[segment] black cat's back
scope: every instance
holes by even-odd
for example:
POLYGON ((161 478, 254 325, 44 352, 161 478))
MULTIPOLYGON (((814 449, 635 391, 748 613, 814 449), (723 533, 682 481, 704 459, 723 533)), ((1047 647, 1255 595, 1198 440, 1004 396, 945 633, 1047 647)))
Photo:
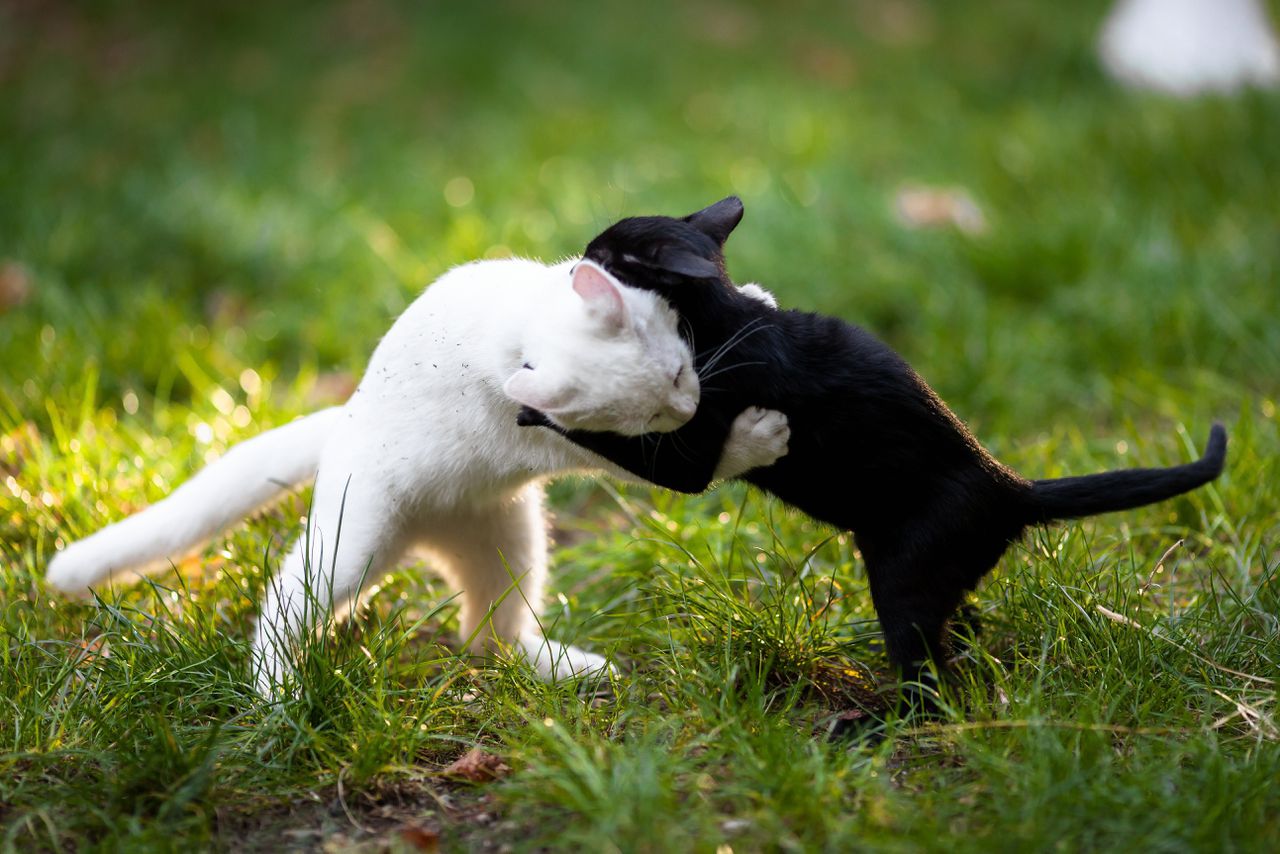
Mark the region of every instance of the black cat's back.
POLYGON ((743 214, 740 201, 730 198, 681 220, 645 216, 620 221, 593 240, 585 253, 628 284, 656 291, 672 304, 693 334, 703 394, 697 415, 660 450, 638 440, 610 434, 570 432, 568 438, 655 483, 684 491, 699 491, 708 485, 733 418, 748 405, 778 410, 788 417, 791 433, 788 453, 770 466, 748 472, 743 478, 817 519, 852 532, 862 555, 890 659, 909 681, 925 679, 929 662, 944 671, 944 627, 963 599, 1029 525, 1140 506, 1187 492, 1216 478, 1224 468, 1226 432, 1216 424, 1204 456, 1195 462, 1161 469, 1129 469, 1065 479, 1028 481, 995 460, 907 362, 871 333, 839 319, 800 311, 781 311, 737 290, 725 272, 722 245, 743 214))
POLYGON ((748 474, 745 478, 824 522, 851 530, 906 519, 932 505, 965 499, 1014 504, 1028 483, 993 459, 903 358, 869 332, 839 319, 805 312, 770 310, 762 306, 777 333, 746 339, 736 350, 743 363, 763 363, 755 379, 744 378, 745 402, 786 412, 792 432, 791 451, 774 465, 748 474))

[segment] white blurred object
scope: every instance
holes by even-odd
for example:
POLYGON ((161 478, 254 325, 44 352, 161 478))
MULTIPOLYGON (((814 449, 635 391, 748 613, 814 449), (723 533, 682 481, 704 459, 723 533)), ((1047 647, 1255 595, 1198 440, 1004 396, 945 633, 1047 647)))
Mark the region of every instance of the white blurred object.
POLYGON ((1280 81, 1280 47, 1260 0, 1119 0, 1106 20, 1099 42, 1100 57, 1108 71, 1126 85, 1186 96, 1207 92, 1229 93, 1249 85, 1274 86, 1280 81))

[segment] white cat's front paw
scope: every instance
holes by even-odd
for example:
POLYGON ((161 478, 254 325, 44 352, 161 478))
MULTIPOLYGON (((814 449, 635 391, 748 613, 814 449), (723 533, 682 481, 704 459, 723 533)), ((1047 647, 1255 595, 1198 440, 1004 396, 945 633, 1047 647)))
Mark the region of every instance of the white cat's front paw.
POLYGON ((616 675, 616 670, 604 657, 536 635, 531 635, 520 639, 518 650, 543 680, 553 682, 563 680, 579 680, 609 678, 616 675))
POLYGON ((258 695, 266 700, 279 701, 297 693, 297 671, 287 651, 274 646, 255 647, 251 663, 253 679, 258 695))
POLYGON ((772 465, 789 451, 790 428, 787 416, 781 412, 752 406, 742 411, 734 421, 722 452, 721 462, 716 471, 716 478, 733 477, 754 469, 772 465))
POLYGON ((735 422, 735 428, 739 422, 744 422, 746 426, 745 434, 756 459, 760 460, 759 465, 770 465, 788 453, 790 434, 789 420, 783 412, 756 407, 748 407, 735 422))

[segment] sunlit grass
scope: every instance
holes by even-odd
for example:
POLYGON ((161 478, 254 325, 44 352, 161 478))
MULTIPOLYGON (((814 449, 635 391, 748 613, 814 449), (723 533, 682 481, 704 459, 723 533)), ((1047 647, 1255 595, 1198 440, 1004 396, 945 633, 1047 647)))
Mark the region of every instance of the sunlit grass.
POLYGON ((451 8, 364 1, 330 6, 123 5, 0 11, 0 455, 0 845, 17 850, 331 847, 392 840, 401 824, 421 824, 456 845, 641 850, 1275 849, 1280 843, 1280 569, 1280 312, 1279 103, 1273 95, 1177 103, 1116 92, 1097 72, 1088 50, 1103 3, 1062 6, 1004 0, 973 10, 914 1, 768 9, 746 4, 451 8), (434 275, 477 256, 570 254, 617 215, 691 210, 733 191, 744 195, 748 215, 728 246, 733 274, 773 289, 784 304, 834 313, 869 327, 902 351, 1000 458, 1032 478, 1189 460, 1218 418, 1231 432, 1228 471, 1215 485, 1158 506, 1037 533, 1011 552, 972 600, 983 630, 960 646, 948 718, 928 729, 891 721, 881 743, 828 743, 836 716, 874 703, 888 676, 855 544, 739 486, 692 498, 578 482, 555 483, 555 579, 543 619, 553 635, 610 654, 622 672, 605 697, 539 683, 510 662, 478 667, 452 653, 456 606, 424 567, 398 567, 355 621, 315 640, 297 699, 272 707, 253 694, 247 668, 255 604, 305 513, 306 491, 231 532, 173 572, 85 603, 53 596, 40 579, 57 547, 157 500, 235 442, 344 397, 389 322, 434 275), (983 211, 985 233, 905 227, 894 194, 920 184, 963 188, 983 211), (480 786, 438 776, 474 744, 503 755, 513 774, 480 786))

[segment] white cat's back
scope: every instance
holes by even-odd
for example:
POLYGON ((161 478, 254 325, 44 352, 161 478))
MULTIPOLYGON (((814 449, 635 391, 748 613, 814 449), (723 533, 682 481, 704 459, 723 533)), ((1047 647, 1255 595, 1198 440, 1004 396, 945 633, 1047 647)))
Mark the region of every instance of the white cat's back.
POLYGON ((518 427, 516 420, 519 405, 503 394, 502 381, 520 367, 519 330, 544 310, 550 301, 563 298, 567 265, 552 267, 520 258, 475 262, 455 268, 436 281, 399 317, 374 351, 359 387, 346 406, 344 434, 335 441, 359 442, 365 453, 361 466, 386 478, 388 488, 429 507, 488 500, 546 473, 585 467, 589 456, 548 431, 518 427))

